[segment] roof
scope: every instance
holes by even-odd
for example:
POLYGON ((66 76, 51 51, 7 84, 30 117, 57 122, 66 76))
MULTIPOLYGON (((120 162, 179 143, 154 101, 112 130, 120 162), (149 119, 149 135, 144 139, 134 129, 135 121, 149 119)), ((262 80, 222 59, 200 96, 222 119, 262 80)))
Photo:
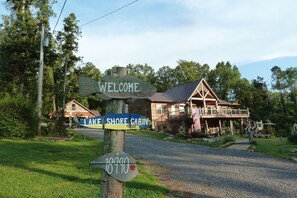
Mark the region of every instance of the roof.
POLYGON ((237 102, 228 102, 224 100, 219 99, 218 104, 222 105, 223 106, 239 106, 241 105, 237 102))
POLYGON ((101 115, 99 111, 97 110, 92 110, 94 109, 90 110, 94 115, 95 113, 95 116, 100 116, 101 115))
POLYGON ((176 87, 173 88, 161 93, 159 92, 155 93, 154 95, 149 98, 152 102, 156 101, 161 102, 183 102, 188 101, 191 96, 201 81, 202 80, 196 80, 196 81, 189 83, 176 87))
POLYGON ((195 93, 195 91, 201 82, 205 83, 204 84, 208 89, 214 97, 216 99, 217 99, 219 104, 223 106, 239 106, 240 104, 236 102, 229 102, 219 99, 218 97, 204 79, 200 79, 202 80, 197 80, 168 90, 164 92, 158 92, 149 98, 152 102, 158 102, 175 103, 173 102, 179 103, 188 101, 195 93))
MULTIPOLYGON (((86 107, 84 105, 73 99, 66 104, 68 104, 72 102, 73 102, 80 106, 88 112, 95 116, 97 116, 96 112, 94 112, 86 107)), ((99 111, 98 113, 100 114, 99 111)))
POLYGON ((156 101, 161 102, 165 102, 169 103, 171 102, 175 102, 175 100, 169 95, 164 92, 160 93, 161 92, 156 92, 154 95, 149 98, 149 100, 153 101, 152 102, 156 101))

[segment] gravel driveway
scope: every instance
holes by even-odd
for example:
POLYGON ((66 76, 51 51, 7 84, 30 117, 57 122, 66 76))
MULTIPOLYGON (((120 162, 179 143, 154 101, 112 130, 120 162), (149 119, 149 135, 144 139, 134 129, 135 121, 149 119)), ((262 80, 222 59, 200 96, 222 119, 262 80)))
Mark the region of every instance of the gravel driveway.
MULTIPOLYGON (((219 149, 190 144, 165 142, 149 138, 141 137, 129 134, 126 134, 126 145, 125 152, 139 159, 155 164, 163 170, 159 173, 160 180, 164 182, 174 192, 170 197, 266 197, 285 197, 297 197, 297 163, 286 160, 272 158, 263 154, 246 151, 227 149, 219 149)), ((80 129, 81 132, 95 138, 103 139, 103 131, 97 131, 89 129, 80 129)))

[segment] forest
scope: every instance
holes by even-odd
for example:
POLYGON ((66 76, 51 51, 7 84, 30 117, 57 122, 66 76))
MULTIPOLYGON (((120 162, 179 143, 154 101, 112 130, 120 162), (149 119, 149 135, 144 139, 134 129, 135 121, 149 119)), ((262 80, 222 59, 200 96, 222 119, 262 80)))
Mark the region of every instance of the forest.
MULTIPOLYGON (((36 134, 36 119, 39 69, 40 65, 40 53, 41 27, 45 26, 45 37, 49 39, 49 45, 44 47, 43 101, 42 118, 47 121, 51 112, 63 112, 66 102, 74 99, 91 109, 96 109, 104 113, 105 102, 93 96, 83 97, 78 97, 78 76, 84 75, 96 80, 100 81, 104 75, 108 75, 115 65, 110 65, 110 69, 106 71, 100 71, 100 66, 84 60, 78 56, 79 40, 82 34, 76 17, 73 12, 63 20, 63 29, 58 31, 51 29, 49 19, 55 15, 52 9, 53 0, 27 0, 21 1, 7 0, 5 5, 10 14, 2 18, 0 34, 0 131, 6 131, 8 136, 30 136, 36 134), (20 123, 17 129, 13 128, 16 122, 20 123), (31 133, 23 134, 24 128, 31 133)), ((127 67, 130 75, 137 77, 152 84, 161 92, 179 85, 203 78, 208 82, 220 99, 241 104, 241 108, 246 108, 250 110, 252 120, 257 121, 271 122, 276 124, 277 135, 289 135, 292 125, 297 122, 297 68, 293 66, 283 70, 278 65, 271 65, 271 74, 272 80, 271 89, 261 76, 250 81, 242 77, 237 66, 227 62, 220 62, 216 65, 200 64, 196 61, 186 60, 177 60, 176 65, 164 66, 132 63, 127 65, 120 65, 127 67)), ((171 58, 178 59, 176 56, 171 58)))

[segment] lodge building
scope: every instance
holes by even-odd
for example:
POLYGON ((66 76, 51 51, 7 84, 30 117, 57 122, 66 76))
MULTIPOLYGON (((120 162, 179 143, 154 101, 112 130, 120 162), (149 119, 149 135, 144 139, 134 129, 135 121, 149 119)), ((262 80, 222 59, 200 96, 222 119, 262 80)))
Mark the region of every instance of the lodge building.
POLYGON ((137 101, 129 106, 129 113, 138 113, 151 119, 152 123, 152 129, 157 130, 163 130, 166 128, 171 129, 174 125, 178 125, 181 129, 185 125, 185 121, 189 116, 192 120, 195 117, 199 122, 199 127, 197 132, 200 132, 208 134, 214 134, 216 133, 221 134, 227 131, 231 132, 232 134, 236 131, 234 130, 243 132, 244 128, 244 123, 247 123, 249 118, 249 109, 240 109, 238 103, 229 102, 219 99, 215 93, 204 79, 194 81, 168 90, 164 92, 158 92, 153 95, 149 99, 137 101), (189 105, 189 113, 185 106, 189 105), (194 111, 194 106, 197 107, 194 111), (195 111, 197 114, 193 115, 195 111))

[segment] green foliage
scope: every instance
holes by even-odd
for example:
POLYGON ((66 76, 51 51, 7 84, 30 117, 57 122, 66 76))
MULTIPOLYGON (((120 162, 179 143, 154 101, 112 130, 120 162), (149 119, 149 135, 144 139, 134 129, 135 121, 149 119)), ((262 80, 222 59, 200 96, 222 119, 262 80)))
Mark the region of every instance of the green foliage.
POLYGON ((17 137, 19 138, 33 136, 35 132, 35 128, 36 118, 35 113, 32 103, 31 105, 28 101, 21 97, 17 97, 5 96, 4 97, 0 99, 0 137, 17 137))
POLYGON ((156 80, 155 84, 154 84, 159 92, 165 91, 174 87, 177 85, 176 82, 175 74, 174 69, 173 69, 168 66, 163 66, 157 71, 155 75, 156 75, 156 80))
POLYGON ((270 119, 272 108, 270 98, 270 94, 266 83, 263 78, 259 77, 257 77, 257 79, 252 80, 252 82, 250 86, 243 90, 242 89, 242 94, 246 94, 247 96, 246 100, 245 101, 246 107, 250 109, 251 117, 252 120, 260 121, 261 120, 265 121, 266 120, 270 119))
POLYGON ((292 143, 297 144, 297 134, 292 134, 294 135, 290 135, 288 138, 288 141, 292 143))
POLYGON ((150 84, 155 84, 155 80, 156 81, 154 69, 150 66, 146 64, 142 65, 143 64, 139 64, 133 65, 134 64, 131 64, 127 65, 127 66, 129 73, 129 75, 136 77, 143 80, 144 81, 152 83, 150 84))
POLYGON ((171 134, 176 135, 179 131, 180 125, 176 124, 172 126, 171 134))
POLYGON ((235 142, 235 137, 231 135, 226 135, 228 136, 224 136, 223 141, 223 143, 234 142, 235 142))
POLYGON ((209 74, 208 78, 208 82, 219 98, 223 100, 232 101, 236 100, 235 91, 234 91, 238 85, 240 81, 240 73, 237 67, 236 66, 232 66, 229 62, 223 63, 225 62, 221 62, 217 64, 215 69, 210 71, 209 74))
POLYGON ((192 134, 191 132, 191 136, 194 138, 209 138, 210 137, 209 134, 197 132, 193 132, 192 134))
POLYGON ((175 75, 177 82, 178 85, 182 85, 197 80, 204 78, 207 78, 207 76, 209 72, 209 67, 207 64, 201 65, 199 63, 192 61, 180 60, 178 61, 178 65, 175 69, 175 75))
POLYGON ((45 1, 18 1, 6 0, 6 7, 10 12, 9 16, 4 17, 4 28, 1 32, 0 51, 0 78, 1 86, 0 91, 24 95, 34 98, 36 83, 36 72, 39 65, 39 56, 40 34, 40 24, 41 22, 48 26, 48 17, 53 15, 53 14, 49 0, 45 1))

